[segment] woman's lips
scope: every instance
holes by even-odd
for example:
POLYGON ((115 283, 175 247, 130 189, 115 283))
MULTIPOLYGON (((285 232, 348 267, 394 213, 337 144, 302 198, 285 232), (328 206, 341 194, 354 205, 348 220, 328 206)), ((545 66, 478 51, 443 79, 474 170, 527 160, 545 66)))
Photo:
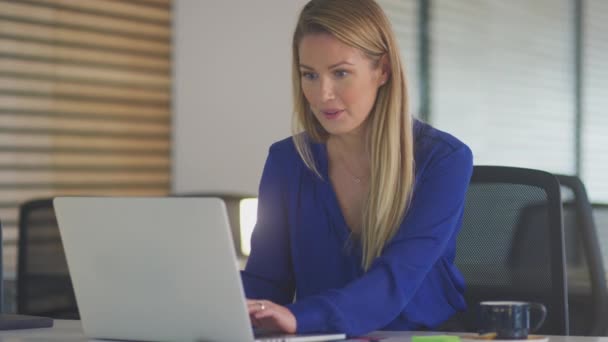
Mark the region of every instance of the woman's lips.
POLYGON ((330 109, 328 110, 323 110, 321 111, 325 118, 330 119, 330 120, 335 119, 339 116, 344 112, 344 110, 336 109, 330 109))

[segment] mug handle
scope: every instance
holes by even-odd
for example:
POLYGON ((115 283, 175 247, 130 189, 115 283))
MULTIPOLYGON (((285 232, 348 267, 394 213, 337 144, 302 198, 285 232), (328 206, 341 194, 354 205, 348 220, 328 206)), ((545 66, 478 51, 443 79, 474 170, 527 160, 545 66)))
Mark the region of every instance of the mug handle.
POLYGON ((530 303, 531 307, 531 309, 535 309, 541 312, 541 317, 537 323, 535 325, 529 332, 533 333, 539 329, 545 321, 547 313, 547 309, 546 308, 543 304, 539 303, 530 303))

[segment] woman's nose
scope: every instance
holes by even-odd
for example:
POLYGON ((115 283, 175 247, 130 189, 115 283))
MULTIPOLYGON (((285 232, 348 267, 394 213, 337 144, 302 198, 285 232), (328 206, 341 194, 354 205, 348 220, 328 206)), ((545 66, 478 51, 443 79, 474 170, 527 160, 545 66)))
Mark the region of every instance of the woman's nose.
POLYGON ((331 80, 321 80, 320 84, 321 88, 321 98, 323 102, 330 101, 328 100, 333 100, 335 97, 333 81, 332 83, 331 80))

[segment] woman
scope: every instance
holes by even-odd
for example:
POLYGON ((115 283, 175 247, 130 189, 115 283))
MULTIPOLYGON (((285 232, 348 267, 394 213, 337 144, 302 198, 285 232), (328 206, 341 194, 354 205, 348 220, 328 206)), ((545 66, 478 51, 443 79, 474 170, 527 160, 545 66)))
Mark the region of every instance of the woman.
POLYGON ((293 38, 293 81, 296 130, 293 137, 276 143, 271 146, 260 184, 258 219, 252 238, 251 254, 242 276, 252 322, 256 327, 290 333, 327 332, 339 331, 356 336, 374 330, 409 330, 435 327, 465 307, 463 296, 463 280, 453 264, 456 237, 461 224, 466 191, 472 170, 472 156, 468 147, 454 137, 413 119, 409 114, 404 76, 396 41, 386 16, 373 0, 312 0, 302 9, 293 38))

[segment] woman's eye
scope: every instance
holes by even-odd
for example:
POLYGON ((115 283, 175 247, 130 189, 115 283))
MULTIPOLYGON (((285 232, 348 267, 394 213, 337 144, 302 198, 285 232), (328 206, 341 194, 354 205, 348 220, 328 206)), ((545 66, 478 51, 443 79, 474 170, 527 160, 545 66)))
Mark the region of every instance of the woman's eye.
POLYGON ((317 75, 315 73, 307 72, 302 72, 302 77, 309 80, 313 80, 317 78, 317 75))
POLYGON ((337 70, 334 72, 335 76, 336 76, 340 78, 344 77, 348 75, 348 72, 344 70, 337 70))

